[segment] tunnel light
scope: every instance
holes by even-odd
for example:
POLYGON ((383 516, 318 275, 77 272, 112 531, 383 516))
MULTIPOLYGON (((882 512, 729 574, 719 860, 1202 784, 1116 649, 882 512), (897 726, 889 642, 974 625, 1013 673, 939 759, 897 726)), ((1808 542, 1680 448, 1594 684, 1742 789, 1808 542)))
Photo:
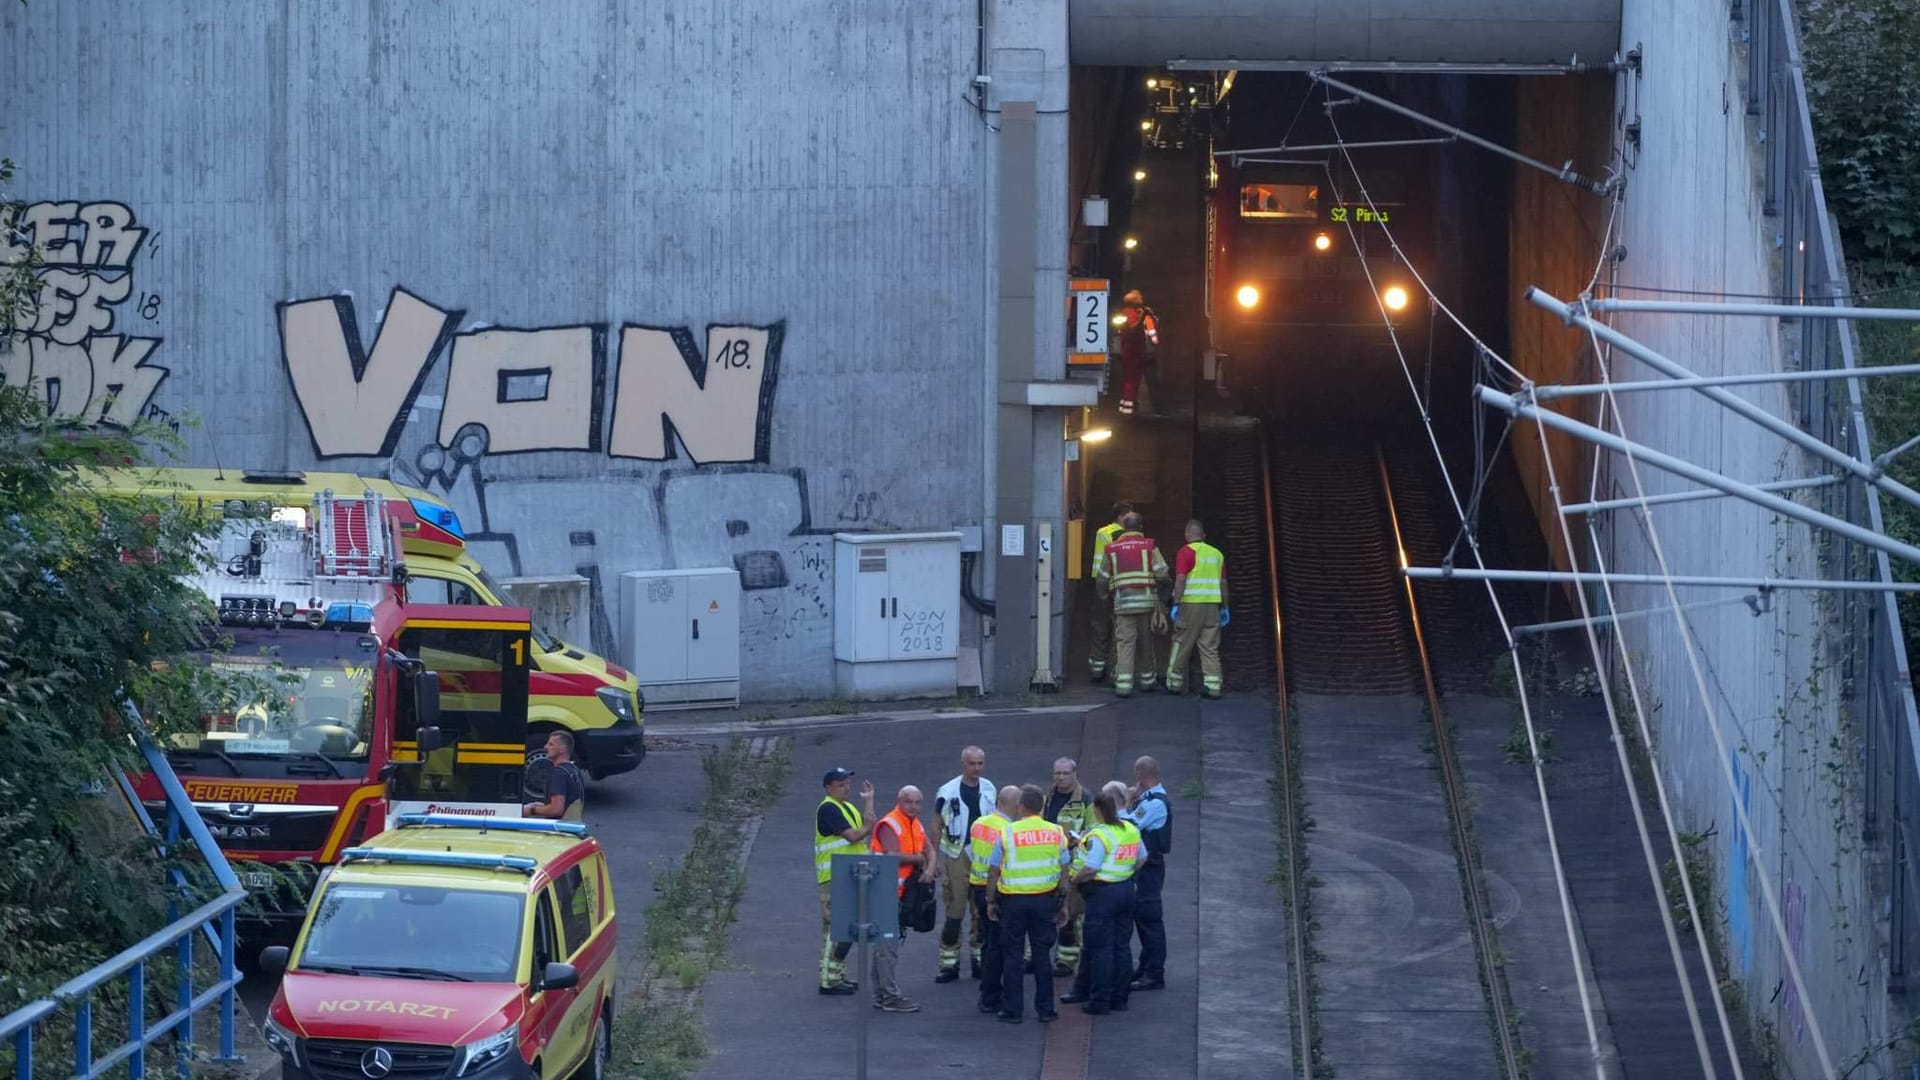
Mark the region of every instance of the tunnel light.
POLYGON ((1150 77, 1146 81, 1146 85, 1148 89, 1156 89, 1159 84, 1159 79, 1150 77))
POLYGON ((1126 315, 1114 315, 1111 319, 1111 325, 1118 327, 1124 327, 1128 321, 1126 315))
POLYGON ((1110 439, 1113 433, 1111 429, 1102 427, 1089 429, 1081 433, 1079 437, 1083 442, 1090 443, 1102 442, 1110 439))
POLYGON ((1151 131, 1153 127, 1153 121, 1150 119, 1143 119, 1141 123, 1140 127, 1143 132, 1151 131))
POLYGON ((1251 309, 1257 306, 1260 300, 1260 291, 1250 283, 1239 287, 1236 293, 1236 301, 1242 308, 1251 309))
POLYGON ((1403 310, 1408 306, 1409 296, 1406 290, 1401 286, 1395 285, 1387 287, 1383 292, 1382 297, 1385 304, 1390 310, 1397 311, 1403 310))
POLYGON ((1147 172, 1144 170, 1136 169, 1133 174, 1134 181, 1139 182, 1144 181, 1147 177, 1147 172))
POLYGON ((1332 245, 1332 239, 1328 233, 1322 232, 1314 236, 1313 245, 1316 251, 1325 252, 1331 249, 1332 245))
POLYGON ((1137 238, 1129 236, 1123 242, 1123 247, 1127 250, 1131 251, 1137 248, 1138 244, 1137 238))

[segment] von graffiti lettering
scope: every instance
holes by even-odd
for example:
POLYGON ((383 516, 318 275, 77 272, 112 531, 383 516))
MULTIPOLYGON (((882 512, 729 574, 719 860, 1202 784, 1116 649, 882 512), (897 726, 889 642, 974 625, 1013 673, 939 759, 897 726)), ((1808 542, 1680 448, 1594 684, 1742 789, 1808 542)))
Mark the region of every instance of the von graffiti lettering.
POLYGON ((477 436, 487 455, 563 450, 603 452, 614 458, 660 461, 676 457, 676 440, 696 464, 767 462, 769 450, 769 422, 785 326, 709 325, 704 346, 684 327, 621 326, 617 364, 607 356, 608 328, 604 323, 524 328, 493 327, 455 332, 465 312, 441 308, 397 287, 391 295, 370 349, 364 349, 353 301, 345 295, 295 301, 278 307, 284 363, 318 457, 391 456, 433 361, 444 350, 450 355, 436 441, 443 448, 477 436), (603 418, 607 379, 616 367, 611 414, 603 418))
POLYGON ((32 387, 56 418, 126 427, 143 418, 178 426, 171 416, 151 402, 169 369, 147 362, 163 338, 128 334, 120 327, 122 306, 130 304, 136 325, 158 324, 163 302, 157 293, 135 292, 134 261, 148 235, 128 206, 117 202, 46 202, 31 203, 22 210, 9 237, 0 233, 0 265, 24 261, 30 249, 38 254, 36 299, 0 356, 0 385, 32 387))

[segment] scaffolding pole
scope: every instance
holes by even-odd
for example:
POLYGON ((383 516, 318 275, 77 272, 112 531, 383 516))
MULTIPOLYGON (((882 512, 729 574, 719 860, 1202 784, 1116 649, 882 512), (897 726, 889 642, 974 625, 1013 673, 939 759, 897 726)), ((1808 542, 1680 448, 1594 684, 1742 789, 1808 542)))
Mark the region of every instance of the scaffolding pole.
POLYGON ((1554 584, 1596 584, 1662 586, 1670 582, 1677 587, 1738 588, 1762 594, 1783 590, 1920 593, 1920 582, 1879 582, 1842 579, 1750 578, 1686 575, 1666 575, 1610 572, 1459 568, 1442 566, 1438 567, 1406 567, 1401 572, 1408 578, 1420 581, 1445 580, 1515 582, 1554 584))
POLYGON ((1672 389, 1697 389, 1723 386, 1822 381, 1893 376, 1920 375, 1920 364, 1910 365, 1890 365, 1859 369, 1830 369, 1736 374, 1732 375, 1583 384, 1552 385, 1536 387, 1534 393, 1536 400, 1672 389))
POLYGON ((1452 144, 1458 140, 1452 137, 1438 138, 1412 139, 1302 145, 1287 145, 1226 150, 1212 152, 1214 157, 1238 158, 1249 155, 1270 153, 1341 150, 1452 144))
MULTIPOLYGON (((1572 619, 1513 626, 1510 632, 1515 636, 1537 635, 1564 630, 1584 628, 1590 622, 1597 624, 1609 623, 1616 624, 1651 617, 1669 615, 1676 611, 1675 606, 1598 614, 1589 619, 1572 619)), ((1678 611, 1694 611, 1745 604, 1756 617, 1770 610, 1769 598, 1760 593, 1679 605, 1678 611)))
POLYGON ((1647 464, 1741 498, 1770 511, 1822 529, 1920 565, 1920 549, 1833 516, 1816 511, 1721 474, 1546 409, 1524 403, 1514 397, 1482 384, 1475 387, 1475 398, 1512 414, 1527 418, 1629 456, 1647 464))
MULTIPOLYGON (((1643 498, 1624 498, 1563 505, 1560 513, 1567 515, 1581 515, 1613 510, 1725 497, 1730 493, 1719 490, 1694 490, 1653 495, 1643 498)), ((1836 476, 1818 477, 1771 482, 1753 485, 1756 490, 1771 492, 1798 490, 1827 486, 1842 482, 1844 478, 1836 476)))
MULTIPOLYGON (((1920 493, 1884 475, 1875 467, 1804 432, 1748 401, 1717 386, 1697 386, 1697 391, 1797 446, 1871 484, 1879 491, 1920 509, 1920 493)), ((1604 323, 1589 318, 1537 287, 1529 287, 1525 297, 1535 305, 1558 315, 1569 325, 1580 327, 1669 376, 1678 379, 1696 379, 1696 373, 1604 323)))
POLYGON ((1850 306, 1619 299, 1603 298, 1587 301, 1587 306, 1598 312, 1696 314, 1705 315, 1792 318, 1814 318, 1920 322, 1920 309, 1904 308, 1870 308, 1850 306))

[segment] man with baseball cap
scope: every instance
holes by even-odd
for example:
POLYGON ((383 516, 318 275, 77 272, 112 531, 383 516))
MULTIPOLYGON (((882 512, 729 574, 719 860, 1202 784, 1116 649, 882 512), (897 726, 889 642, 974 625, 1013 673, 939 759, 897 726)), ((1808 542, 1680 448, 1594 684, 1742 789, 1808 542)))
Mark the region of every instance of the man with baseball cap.
POLYGON ((862 809, 857 809, 848 801, 854 770, 835 767, 823 776, 824 796, 817 810, 814 855, 823 930, 819 993, 826 995, 853 995, 857 990, 857 984, 846 979, 846 959, 852 943, 835 943, 832 939, 830 904, 831 859, 837 853, 862 851, 873 829, 875 789, 870 781, 863 781, 861 788, 862 809))

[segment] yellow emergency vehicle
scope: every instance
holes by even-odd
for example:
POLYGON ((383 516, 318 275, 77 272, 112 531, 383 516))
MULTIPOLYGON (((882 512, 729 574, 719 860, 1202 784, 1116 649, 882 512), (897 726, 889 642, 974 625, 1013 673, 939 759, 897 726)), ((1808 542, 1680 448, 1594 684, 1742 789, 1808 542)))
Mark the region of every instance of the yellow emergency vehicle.
MULTIPOLYGON (((356 497, 368 490, 382 497, 400 527, 409 599, 416 603, 506 606, 505 592, 467 551, 462 524, 454 508, 424 490, 379 478, 347 473, 272 472, 192 468, 129 468, 105 471, 106 490, 146 496, 194 500, 212 509, 235 500, 272 507, 312 508, 316 494, 329 490, 342 497, 356 497)), ((577 765, 596 780, 637 768, 645 755, 643 701, 636 676, 616 664, 545 632, 535 623, 528 720, 527 788, 534 793, 545 791, 545 743, 552 730, 566 730, 574 736, 577 765)))
POLYGON ((263 971, 283 976, 265 1020, 265 1041, 280 1055, 284 1080, 374 1080, 436 1077, 451 1080, 602 1080, 607 1074, 616 997, 617 917, 604 853, 582 823, 525 819, 487 820, 426 814, 403 816, 396 827, 347 852, 322 881, 294 945, 265 949, 260 958, 263 971))

